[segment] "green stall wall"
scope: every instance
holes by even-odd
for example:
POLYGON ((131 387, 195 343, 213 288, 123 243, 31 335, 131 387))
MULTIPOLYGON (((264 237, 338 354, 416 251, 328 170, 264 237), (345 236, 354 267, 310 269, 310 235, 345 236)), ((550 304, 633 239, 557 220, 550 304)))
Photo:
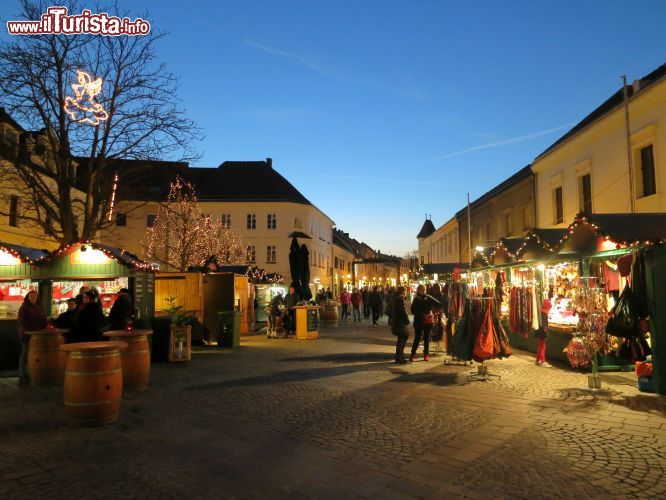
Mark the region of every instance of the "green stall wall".
POLYGON ((666 396, 666 245, 659 245, 645 251, 646 277, 648 300, 649 304, 651 341, 653 368, 653 384, 657 393, 666 396))

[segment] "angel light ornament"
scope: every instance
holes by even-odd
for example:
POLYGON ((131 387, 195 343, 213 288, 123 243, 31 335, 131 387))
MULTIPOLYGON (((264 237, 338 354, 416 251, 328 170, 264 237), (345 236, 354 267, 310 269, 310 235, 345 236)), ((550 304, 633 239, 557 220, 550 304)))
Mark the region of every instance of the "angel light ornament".
POLYGON ((100 93, 103 81, 100 77, 93 81, 90 75, 83 71, 77 70, 78 80, 78 84, 71 85, 76 97, 65 97, 64 109, 71 119, 79 123, 86 123, 95 126, 108 118, 108 113, 103 109, 102 105, 95 100, 96 96, 100 93))

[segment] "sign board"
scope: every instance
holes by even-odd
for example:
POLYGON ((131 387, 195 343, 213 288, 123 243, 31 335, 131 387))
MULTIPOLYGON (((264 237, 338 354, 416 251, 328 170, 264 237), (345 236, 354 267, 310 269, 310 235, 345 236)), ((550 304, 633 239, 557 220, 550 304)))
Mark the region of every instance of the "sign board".
POLYGON ((310 332, 314 331, 318 331, 318 313, 317 309, 307 309, 307 331, 310 332))

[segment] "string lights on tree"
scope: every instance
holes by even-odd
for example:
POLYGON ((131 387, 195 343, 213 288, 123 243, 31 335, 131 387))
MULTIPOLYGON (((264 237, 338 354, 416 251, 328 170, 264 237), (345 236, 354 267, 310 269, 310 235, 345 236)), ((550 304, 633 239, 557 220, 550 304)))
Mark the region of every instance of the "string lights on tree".
POLYGON ((230 228, 226 227, 218 220, 214 220, 210 215, 203 213, 200 207, 193 184, 178 176, 171 184, 167 201, 160 206, 153 226, 147 229, 142 243, 146 260, 159 262, 165 265, 168 270, 183 272, 191 268, 201 267, 213 261, 218 265, 243 264, 247 259, 245 246, 239 236, 230 228))

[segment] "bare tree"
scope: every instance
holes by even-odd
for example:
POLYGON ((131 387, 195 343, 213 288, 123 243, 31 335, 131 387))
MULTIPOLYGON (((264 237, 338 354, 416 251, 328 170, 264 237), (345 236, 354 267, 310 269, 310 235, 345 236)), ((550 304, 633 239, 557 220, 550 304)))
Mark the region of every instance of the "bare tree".
POLYGON ((161 204, 152 228, 146 228, 146 234, 142 243, 145 249, 144 256, 147 261, 156 261, 164 265, 166 270, 185 271, 193 267, 200 267, 213 262, 218 265, 229 264, 243 264, 247 260, 245 247, 239 236, 230 228, 224 226, 219 220, 215 220, 201 210, 193 184, 184 180, 178 176, 170 185, 170 190, 166 203, 161 204))
MULTIPOLYGON (((47 177, 23 156, 13 162, 17 176, 27 188, 26 198, 35 204, 34 212, 29 215, 45 228, 46 233, 63 243, 92 238, 99 229, 109 224, 115 175, 121 183, 132 176, 131 169, 115 171, 113 160, 118 158, 148 160, 160 158, 182 161, 191 161, 199 157, 193 149, 193 142, 201 138, 199 129, 185 114, 177 98, 178 80, 156 57, 155 47, 165 34, 152 31, 146 36, 45 35, 21 36, 0 46, 0 102, 25 126, 43 130, 52 154, 47 177), (102 86, 96 98, 107 114, 107 119, 94 126, 72 119, 65 111, 65 99, 74 95, 70 84, 76 83, 78 69, 88 72, 94 79, 101 78, 102 86), (76 185, 82 193, 78 197, 71 189, 76 185)), ((29 20, 38 20, 50 4, 42 0, 22 0, 19 17, 29 20)), ((77 0, 70 0, 67 5, 69 13, 80 13, 81 7, 77 0)), ((98 7, 98 11, 104 11, 124 17, 129 13, 119 12, 117 6, 110 8, 98 7)))

